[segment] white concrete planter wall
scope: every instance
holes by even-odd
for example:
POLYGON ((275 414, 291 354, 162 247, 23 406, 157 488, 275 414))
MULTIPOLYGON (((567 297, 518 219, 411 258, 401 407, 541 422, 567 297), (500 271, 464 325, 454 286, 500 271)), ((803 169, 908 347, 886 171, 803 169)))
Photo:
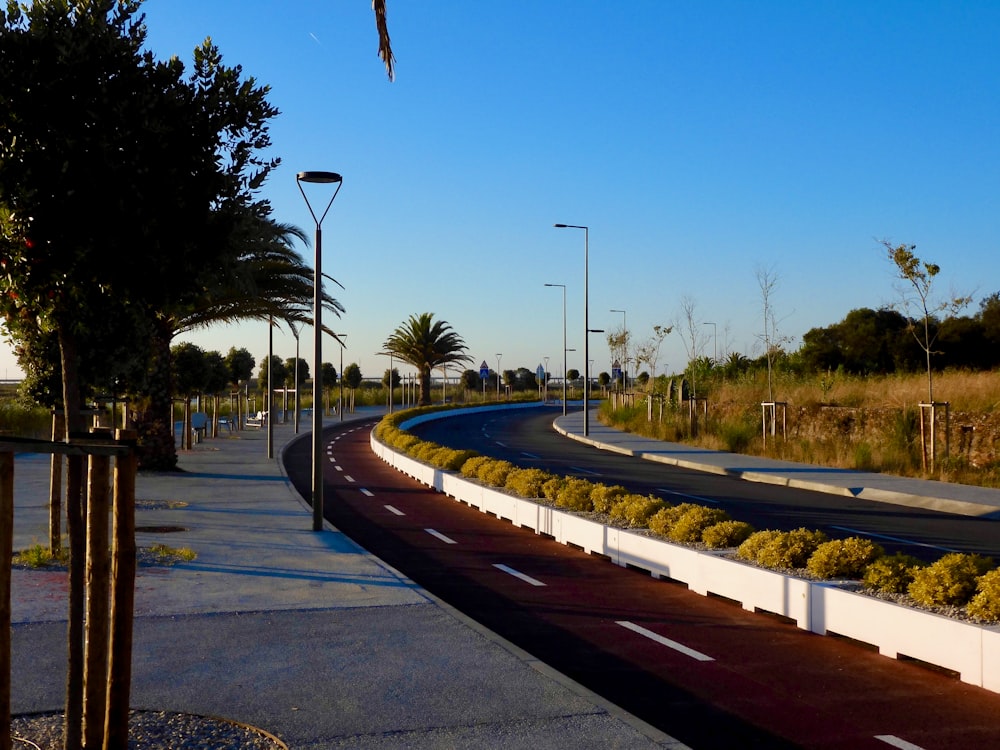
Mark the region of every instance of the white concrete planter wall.
MULTIPOLYGON (((580 515, 523 499, 411 459, 378 442, 372 433, 371 446, 374 453, 392 466, 422 483, 488 513, 589 552, 607 556, 615 564, 646 569, 655 577, 667 577, 685 583, 694 593, 719 595, 741 603, 745 610, 770 612, 792 619, 799 627, 822 635, 833 633, 876 646, 881 654, 895 658, 905 656, 958 672, 962 681, 1000 693, 1000 629, 963 622, 845 590, 834 583, 810 581, 741 563, 715 553, 697 550, 632 531, 605 526, 580 515)), ((402 425, 404 429, 426 419, 444 418, 456 412, 426 414, 402 425)), ((478 411, 504 407, 482 407, 478 411)))

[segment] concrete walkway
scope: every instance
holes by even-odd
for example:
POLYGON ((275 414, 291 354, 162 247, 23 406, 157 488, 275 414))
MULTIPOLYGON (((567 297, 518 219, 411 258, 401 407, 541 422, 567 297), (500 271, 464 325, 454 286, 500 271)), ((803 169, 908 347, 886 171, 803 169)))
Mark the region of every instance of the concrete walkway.
MULTIPOLYGON (((137 580, 132 707, 216 716, 262 727, 295 749, 362 748, 681 748, 681 744, 634 718, 458 614, 332 528, 311 532, 311 510, 284 477, 279 460, 266 458, 266 431, 256 430, 209 439, 180 455, 181 473, 141 474, 137 484, 138 545, 146 548, 156 543, 195 550, 197 559, 170 567, 142 567, 137 580)), ((12 707, 14 714, 61 711, 64 701, 66 573, 16 569, 13 576, 12 707)), ((48 456, 26 454, 15 459, 15 550, 47 540, 48 456)), ((296 438, 290 425, 274 425, 276 452, 296 438)), ((375 418, 382 410, 360 411, 347 419, 375 418)))

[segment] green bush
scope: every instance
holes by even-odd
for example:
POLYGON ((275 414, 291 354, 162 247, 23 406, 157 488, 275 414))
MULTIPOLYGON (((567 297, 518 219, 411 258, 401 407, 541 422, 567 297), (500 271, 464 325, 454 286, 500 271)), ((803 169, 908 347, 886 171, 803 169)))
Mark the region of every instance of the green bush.
POLYGON ((925 566, 923 562, 912 556, 897 552, 891 556, 885 555, 875 560, 866 568, 862 580, 867 587, 883 593, 901 594, 906 592, 914 577, 915 569, 925 566))
POLYGON ((843 538, 821 543, 809 558, 806 567, 810 574, 824 580, 838 578, 861 579, 868 565, 884 555, 884 549, 873 541, 858 537, 843 538))
POLYGON ((516 468, 508 474, 504 488, 524 498, 535 499, 543 497, 543 488, 546 482, 553 478, 552 473, 536 468, 516 468))
POLYGON ((972 597, 966 609, 970 615, 980 620, 989 621, 1000 621, 1000 570, 991 570, 980 577, 977 582, 977 593, 972 597))
POLYGON ((666 503, 659 498, 652 496, 647 496, 636 494, 629 494, 624 496, 610 508, 609 515, 615 521, 626 524, 631 527, 645 527, 652 516, 662 509, 666 507, 666 503))
POLYGON ((555 501, 558 506, 571 510, 588 512, 593 510, 593 504, 591 500, 591 492, 594 486, 589 480, 569 477, 558 491, 555 501))
POLYGON ((809 558, 821 544, 828 539, 822 531, 800 528, 795 530, 779 533, 760 548, 757 555, 756 562, 761 566, 773 569, 787 569, 804 568, 809 558))
POLYGON ((613 505, 626 495, 629 494, 627 489, 620 485, 611 485, 597 484, 592 491, 591 496, 595 511, 603 513, 608 513, 613 505))
POLYGON ((494 460, 488 457, 479 455, 471 458, 466 461, 461 468, 461 472, 464 477, 478 479, 479 470, 488 462, 494 460))
POLYGON ((726 520, 707 527, 702 534, 702 542, 711 549, 724 549, 737 547, 750 537, 754 530, 750 524, 745 522, 732 520, 726 520))
POLYGON ((993 567, 993 560, 976 554, 948 553, 927 567, 918 569, 914 573, 914 579, 908 588, 908 593, 917 603, 929 606, 963 605, 969 601, 976 591, 977 579, 993 567))
POLYGON ((689 544, 701 542, 704 530, 711 526, 724 521, 731 520, 727 512, 721 509, 702 506, 695 506, 680 516, 670 529, 668 536, 674 541, 681 543, 689 544))
POLYGON ((761 530, 752 534, 743 542, 739 546, 736 553, 737 558, 756 563, 762 549, 772 541, 778 537, 782 532, 775 530, 761 530))
POLYGON ((511 462, 504 460, 492 459, 481 466, 477 475, 481 482, 493 487, 504 487, 508 474, 516 468, 511 462))
POLYGON ((399 430, 391 431, 390 429, 388 438, 385 442, 392 447, 410 456, 413 450, 423 442, 414 435, 399 430))

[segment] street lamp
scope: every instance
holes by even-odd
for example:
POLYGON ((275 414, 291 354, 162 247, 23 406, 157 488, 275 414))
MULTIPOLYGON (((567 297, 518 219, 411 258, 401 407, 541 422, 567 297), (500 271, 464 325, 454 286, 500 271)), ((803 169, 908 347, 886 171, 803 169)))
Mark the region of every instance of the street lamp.
POLYGON ((589 436, 589 371, 589 297, 589 227, 581 225, 572 225, 557 223, 554 228, 573 228, 585 230, 585 267, 584 290, 584 328, 585 332, 584 343, 584 353, 585 373, 583 395, 583 428, 584 436, 589 436))
POLYGON ((543 400, 547 406, 547 387, 549 367, 549 356, 542 356, 545 363, 545 366, 543 382, 543 400))
POLYGON ((544 286, 549 287, 560 287, 563 291, 563 350, 564 354, 563 359, 563 395, 562 399, 563 409, 563 415, 567 415, 567 386, 566 382, 567 354, 566 313, 566 284, 555 284, 545 283, 544 286))
MULTIPOLYGON (((622 347, 623 351, 623 362, 627 361, 627 348, 628 336, 626 318, 626 311, 619 309, 611 309, 610 312, 617 313, 621 313, 623 316, 623 325, 622 329, 623 335, 623 343, 622 347)), ((627 390, 628 379, 627 376, 627 366, 623 371, 623 385, 622 390, 624 394, 627 390)))
POLYGON ((501 377, 500 370, 500 360, 503 353, 496 353, 497 361, 497 401, 500 402, 500 381, 501 377))
POLYGON ((297 185, 315 222, 314 294, 313 303, 314 346, 313 431, 312 461, 313 465, 312 485, 313 531, 321 531, 323 527, 322 429, 322 266, 321 262, 322 248, 322 223, 342 185, 342 175, 333 172, 317 171, 303 171, 296 175, 297 185), (304 189, 302 183, 329 185, 337 185, 323 213, 317 218, 304 189), (318 395, 321 403, 316 403, 318 395))

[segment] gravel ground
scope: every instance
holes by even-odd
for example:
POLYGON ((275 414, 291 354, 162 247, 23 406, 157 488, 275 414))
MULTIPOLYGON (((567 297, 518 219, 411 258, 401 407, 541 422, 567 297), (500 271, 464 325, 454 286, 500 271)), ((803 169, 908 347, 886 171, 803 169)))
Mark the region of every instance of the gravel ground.
MULTIPOLYGON (((187 750, 196 748, 200 750, 288 750, 286 745, 267 733, 256 728, 222 719, 179 713, 148 711, 131 711, 129 722, 129 750, 187 750)), ((63 713, 30 715, 12 717, 11 734, 14 750, 63 750, 63 713)))

